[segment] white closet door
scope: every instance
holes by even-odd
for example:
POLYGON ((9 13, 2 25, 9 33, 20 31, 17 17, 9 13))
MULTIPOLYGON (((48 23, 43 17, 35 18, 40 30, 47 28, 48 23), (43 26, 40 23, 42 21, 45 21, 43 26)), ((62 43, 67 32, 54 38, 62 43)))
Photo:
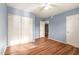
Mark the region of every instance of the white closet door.
POLYGON ((40 21, 40 37, 45 37, 45 21, 40 21))
POLYGON ((16 15, 8 14, 8 44, 9 46, 17 44, 19 44, 21 39, 21 35, 20 37, 21 31, 20 33, 21 25, 20 27, 21 23, 20 20, 21 22, 21 17, 16 15))
POLYGON ((76 47, 79 47, 79 15, 75 15, 67 17, 67 28, 66 26, 67 34, 67 43, 72 45, 76 47))
POLYGON ((33 19, 32 19, 29 17, 22 17, 22 38, 21 43, 25 43, 32 42, 34 41, 33 36, 33 32, 32 29, 33 31, 32 25, 33 19))

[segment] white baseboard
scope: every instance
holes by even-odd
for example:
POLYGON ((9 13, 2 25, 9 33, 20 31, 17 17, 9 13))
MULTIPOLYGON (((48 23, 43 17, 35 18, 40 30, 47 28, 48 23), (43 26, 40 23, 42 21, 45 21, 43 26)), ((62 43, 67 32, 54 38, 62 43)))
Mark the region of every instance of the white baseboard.
POLYGON ((2 55, 4 55, 7 48, 7 46, 6 46, 3 51, 2 55))
POLYGON ((67 42, 67 44, 72 45, 74 47, 79 48, 79 45, 77 45, 71 44, 67 42))
POLYGON ((66 42, 59 40, 57 40, 53 38, 49 38, 49 39, 57 41, 61 43, 68 44, 66 42))
POLYGON ((79 48, 79 45, 77 45, 69 44, 68 42, 64 42, 59 40, 53 39, 51 37, 51 40, 57 41, 61 43, 68 44, 74 47, 79 48))

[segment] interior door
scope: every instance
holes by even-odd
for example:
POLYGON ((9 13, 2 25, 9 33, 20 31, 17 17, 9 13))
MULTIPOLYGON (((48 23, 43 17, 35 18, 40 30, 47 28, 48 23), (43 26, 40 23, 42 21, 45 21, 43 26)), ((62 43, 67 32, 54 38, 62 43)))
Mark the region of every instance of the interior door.
POLYGON ((79 47, 79 14, 77 15, 68 16, 66 22, 67 20, 66 24, 67 22, 66 27, 66 28, 67 34, 66 32, 67 38, 67 43, 72 45, 76 47, 79 47))
POLYGON ((40 21, 40 37, 45 37, 45 22, 44 21, 40 21))
POLYGON ((29 17, 22 17, 22 30, 21 28, 22 32, 22 38, 21 43, 23 43, 34 42, 33 35, 33 19, 29 17))
POLYGON ((10 14, 8 14, 8 45, 10 46, 18 44, 20 44, 21 36, 21 29, 20 31, 21 27, 21 17, 16 15, 10 14))

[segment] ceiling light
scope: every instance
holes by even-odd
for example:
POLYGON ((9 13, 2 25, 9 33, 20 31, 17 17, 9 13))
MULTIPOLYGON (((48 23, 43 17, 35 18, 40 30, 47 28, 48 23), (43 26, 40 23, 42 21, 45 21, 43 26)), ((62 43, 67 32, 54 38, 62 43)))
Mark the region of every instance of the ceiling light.
POLYGON ((52 7, 50 6, 52 5, 45 3, 41 5, 43 6, 45 10, 47 10, 52 7))
POLYGON ((44 7, 45 10, 48 10, 50 8, 48 7, 44 7))

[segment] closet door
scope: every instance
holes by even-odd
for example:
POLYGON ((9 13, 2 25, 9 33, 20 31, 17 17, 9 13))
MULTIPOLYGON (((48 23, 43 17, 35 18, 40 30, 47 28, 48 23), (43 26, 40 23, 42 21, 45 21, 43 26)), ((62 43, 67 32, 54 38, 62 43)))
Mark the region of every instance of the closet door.
POLYGON ((34 41, 33 36, 33 30, 32 32, 33 28, 33 19, 29 17, 22 17, 22 38, 21 43, 25 43, 32 42, 34 41))
POLYGON ((79 47, 79 13, 78 15, 74 15, 67 17, 66 28, 67 34, 66 32, 67 38, 67 43, 72 45, 76 47, 79 47))
POLYGON ((8 45, 10 46, 18 44, 20 44, 21 36, 21 16, 14 15, 12 14, 8 14, 8 45))

